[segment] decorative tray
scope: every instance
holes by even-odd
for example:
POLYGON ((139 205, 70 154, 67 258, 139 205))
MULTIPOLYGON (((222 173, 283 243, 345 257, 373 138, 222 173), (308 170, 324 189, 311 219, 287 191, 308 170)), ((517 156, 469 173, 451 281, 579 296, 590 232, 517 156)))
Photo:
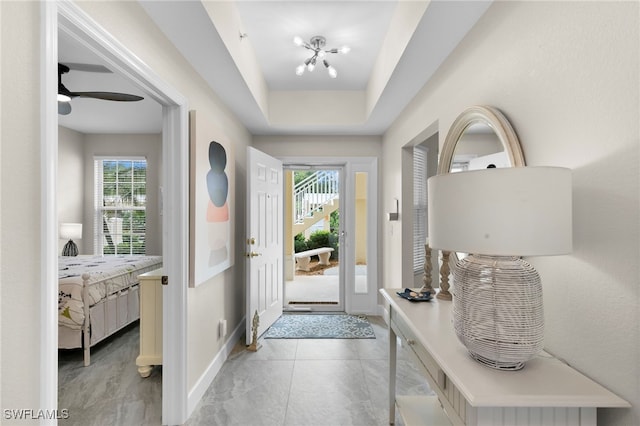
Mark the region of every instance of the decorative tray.
POLYGON ((401 292, 397 292, 397 295, 408 300, 416 302, 417 301, 428 301, 432 299, 431 293, 427 291, 428 292, 419 292, 406 288, 401 292))

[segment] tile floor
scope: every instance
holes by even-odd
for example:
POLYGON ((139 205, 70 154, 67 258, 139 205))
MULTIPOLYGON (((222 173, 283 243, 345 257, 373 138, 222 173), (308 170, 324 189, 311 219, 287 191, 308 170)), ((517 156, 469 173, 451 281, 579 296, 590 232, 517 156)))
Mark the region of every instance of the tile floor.
MULTIPOLYGON (((302 426, 361 425, 365 426, 388 425, 388 333, 386 325, 380 317, 370 317, 377 339, 266 339, 262 341, 263 347, 256 353, 246 351, 243 346, 238 345, 225 364, 186 425, 243 425, 279 425, 302 426)), ((428 385, 401 350, 399 356, 397 387, 400 394, 430 394, 428 385)), ((400 419, 396 419, 396 424, 401 424, 400 419)))
POLYGON ((58 424, 62 426, 161 425, 161 397, 162 379, 161 368, 157 367, 153 369, 150 377, 144 379, 138 374, 135 360, 139 352, 139 326, 136 322, 115 335, 96 345, 91 351, 91 366, 83 367, 83 350, 59 350, 58 389, 58 409, 68 409, 69 419, 59 419, 58 424))
MULTIPOLYGON (((379 317, 370 317, 377 339, 265 339, 259 352, 247 352, 241 342, 237 345, 188 421, 186 425, 244 426, 273 425, 309 426, 356 425, 371 426, 388 424, 388 332, 385 322, 379 317)), ((134 364, 137 351, 138 327, 134 326, 92 351, 92 367, 82 368, 82 354, 75 351, 61 354, 59 376, 60 388, 59 407, 69 409, 70 419, 60 421, 60 425, 159 425, 161 409, 161 369, 155 367, 150 378, 141 379, 134 364)), ((430 394, 429 386, 400 349, 397 380, 398 392, 404 394, 430 394)), ((398 417, 395 424, 403 424, 398 417)))

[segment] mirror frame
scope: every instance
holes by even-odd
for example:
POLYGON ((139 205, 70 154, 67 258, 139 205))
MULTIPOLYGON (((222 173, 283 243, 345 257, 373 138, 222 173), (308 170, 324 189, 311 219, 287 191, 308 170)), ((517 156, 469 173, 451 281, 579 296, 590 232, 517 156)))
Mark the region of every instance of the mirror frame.
MULTIPOLYGON (((525 160, 519 140, 512 126, 505 116, 496 108, 484 105, 475 105, 467 108, 454 120, 445 139, 438 165, 438 174, 445 174, 449 173, 457 144, 469 126, 479 123, 487 125, 494 131, 508 155, 512 167, 525 167, 525 160)), ((436 297, 443 300, 452 300, 452 295, 449 291, 449 276, 452 265, 459 261, 457 252, 442 251, 442 264, 440 270, 440 289, 436 297)))
POLYGON ((484 105, 475 105, 467 108, 458 116, 452 124, 446 137, 438 166, 438 174, 442 174, 449 173, 455 150, 457 144, 467 128, 473 124, 482 123, 487 125, 495 132, 506 151, 509 157, 512 167, 521 167, 525 166, 525 161, 519 140, 512 126, 505 116, 496 108, 484 105))

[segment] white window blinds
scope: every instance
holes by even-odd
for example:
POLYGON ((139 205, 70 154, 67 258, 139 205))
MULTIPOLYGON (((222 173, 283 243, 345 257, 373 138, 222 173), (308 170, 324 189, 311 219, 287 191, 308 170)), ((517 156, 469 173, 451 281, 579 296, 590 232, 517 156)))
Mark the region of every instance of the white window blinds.
POLYGON ((146 187, 147 165, 145 158, 96 158, 94 162, 95 180, 95 190, 94 253, 106 255, 141 254, 146 254, 145 236, 146 232, 146 187))
POLYGON ((427 237, 427 148, 416 145, 413 149, 413 198, 414 202, 413 229, 413 265, 414 275, 423 272, 425 257, 424 245, 427 237))

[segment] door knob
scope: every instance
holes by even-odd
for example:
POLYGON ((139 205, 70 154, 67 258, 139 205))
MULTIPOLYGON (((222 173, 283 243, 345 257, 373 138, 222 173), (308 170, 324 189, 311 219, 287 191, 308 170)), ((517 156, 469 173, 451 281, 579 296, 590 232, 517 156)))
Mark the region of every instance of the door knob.
POLYGON ((246 253, 247 258, 248 257, 251 258, 263 255, 260 253, 255 252, 251 251, 252 252, 246 253))

